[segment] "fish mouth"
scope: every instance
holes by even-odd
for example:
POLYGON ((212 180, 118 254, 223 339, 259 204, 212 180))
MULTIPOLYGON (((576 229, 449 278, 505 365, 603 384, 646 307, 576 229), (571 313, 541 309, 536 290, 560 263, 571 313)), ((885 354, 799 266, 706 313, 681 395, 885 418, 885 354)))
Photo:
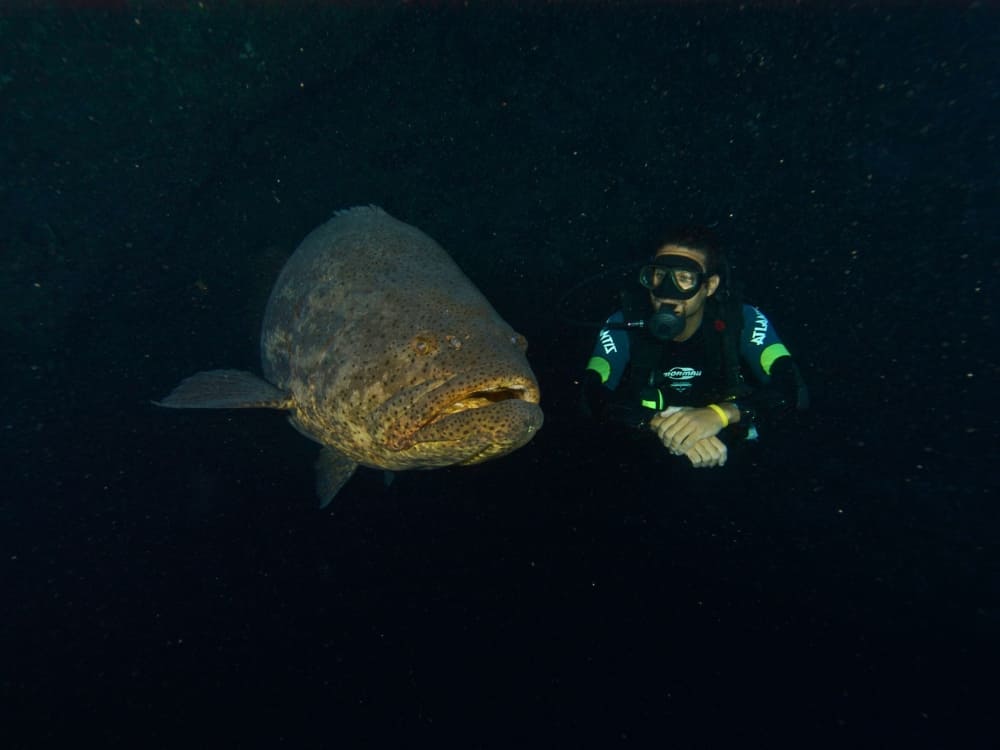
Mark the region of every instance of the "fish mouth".
POLYGON ((449 463, 477 463, 495 455, 500 455, 528 442, 542 424, 542 413, 539 406, 540 396, 537 384, 530 378, 506 377, 477 382, 474 386, 458 383, 445 383, 427 395, 424 414, 407 442, 415 448, 435 444, 450 455, 449 463))
POLYGON ((538 387, 528 382, 520 384, 506 384, 490 387, 480 387, 461 393, 434 414, 424 427, 456 414, 489 407, 496 404, 511 400, 522 401, 533 404, 539 404, 538 387))
POLYGON ((454 415, 486 408, 509 401, 519 401, 538 405, 540 398, 538 386, 533 380, 522 377, 497 377, 471 386, 452 382, 445 383, 428 395, 428 404, 433 404, 429 417, 422 427, 430 425, 454 415))
POLYGON ((456 376, 415 386, 382 405, 379 415, 386 425, 383 443, 388 450, 395 452, 412 452, 421 459, 421 465, 448 465, 485 460, 489 456, 500 455, 528 442, 542 424, 543 419, 538 385, 532 377, 517 374, 484 378, 456 376))

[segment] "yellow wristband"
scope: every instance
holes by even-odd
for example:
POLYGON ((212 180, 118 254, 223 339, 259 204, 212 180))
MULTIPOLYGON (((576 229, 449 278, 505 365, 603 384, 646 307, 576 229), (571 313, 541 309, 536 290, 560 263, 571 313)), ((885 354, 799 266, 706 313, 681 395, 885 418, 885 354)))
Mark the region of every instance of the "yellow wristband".
POLYGON ((707 409, 708 408, 712 409, 719 417, 722 422, 723 429, 729 425, 729 420, 727 415, 723 409, 717 404, 712 403, 707 405, 707 409))

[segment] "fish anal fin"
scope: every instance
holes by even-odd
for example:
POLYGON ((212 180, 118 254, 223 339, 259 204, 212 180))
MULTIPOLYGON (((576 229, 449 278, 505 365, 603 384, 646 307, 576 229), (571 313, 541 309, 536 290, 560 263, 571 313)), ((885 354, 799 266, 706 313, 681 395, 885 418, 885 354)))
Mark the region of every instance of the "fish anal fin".
POLYGON ((323 446, 316 464, 316 489, 321 508, 327 507, 337 493, 353 474, 358 466, 357 462, 329 446, 323 446))
POLYGON ((192 409, 261 408, 288 409, 292 405, 290 396, 252 373, 239 370, 212 370, 197 373, 185 379, 162 401, 153 403, 162 407, 192 409))

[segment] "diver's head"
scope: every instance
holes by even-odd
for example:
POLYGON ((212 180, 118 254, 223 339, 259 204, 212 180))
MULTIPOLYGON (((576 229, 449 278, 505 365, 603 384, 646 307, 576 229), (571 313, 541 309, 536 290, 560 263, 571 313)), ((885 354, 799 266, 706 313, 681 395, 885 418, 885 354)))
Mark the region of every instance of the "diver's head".
POLYGON ((641 269, 639 279, 641 284, 648 289, 653 312, 648 325, 654 336, 662 339, 683 341, 691 337, 699 328, 703 319, 706 300, 718 291, 725 265, 725 259, 714 233, 703 227, 683 227, 666 234, 657 245, 650 262, 641 269))

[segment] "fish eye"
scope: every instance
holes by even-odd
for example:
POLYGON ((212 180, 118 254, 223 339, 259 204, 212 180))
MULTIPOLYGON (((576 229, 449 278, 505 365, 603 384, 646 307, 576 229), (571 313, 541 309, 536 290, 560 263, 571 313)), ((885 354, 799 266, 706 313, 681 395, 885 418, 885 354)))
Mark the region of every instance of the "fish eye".
POLYGON ((425 335, 416 335, 411 341, 411 347, 418 355, 428 355, 437 351, 437 343, 433 337, 425 335))
POLYGON ((510 339, 512 344, 513 344, 523 351, 527 351, 527 341, 525 337, 518 333, 514 333, 510 339))

